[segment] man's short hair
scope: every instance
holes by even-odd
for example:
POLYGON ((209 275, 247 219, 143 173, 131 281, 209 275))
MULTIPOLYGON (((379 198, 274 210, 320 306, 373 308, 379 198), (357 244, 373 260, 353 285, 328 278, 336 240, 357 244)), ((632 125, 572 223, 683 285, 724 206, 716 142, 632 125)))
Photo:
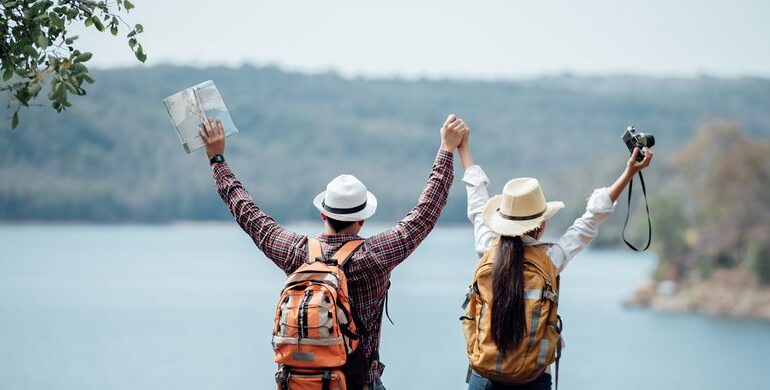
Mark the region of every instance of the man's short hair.
POLYGON ((355 221, 342 221, 327 217, 327 220, 332 228, 335 232, 338 232, 345 229, 355 223, 355 221))

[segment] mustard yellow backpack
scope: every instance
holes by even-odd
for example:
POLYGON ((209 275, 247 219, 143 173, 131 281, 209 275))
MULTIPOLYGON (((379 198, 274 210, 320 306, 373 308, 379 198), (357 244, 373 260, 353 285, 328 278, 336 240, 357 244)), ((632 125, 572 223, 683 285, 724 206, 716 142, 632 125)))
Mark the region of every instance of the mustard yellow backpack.
POLYGON ((524 270, 526 331, 524 339, 513 351, 506 354, 500 354, 492 338, 491 325, 491 311, 493 298, 493 273, 494 263, 500 240, 496 240, 478 263, 462 307, 467 312, 460 318, 465 336, 470 369, 487 378, 496 382, 513 384, 531 382, 543 373, 549 365, 556 361, 556 383, 558 388, 558 360, 561 350, 561 319, 557 314, 559 281, 558 272, 547 254, 548 245, 524 246, 524 270))

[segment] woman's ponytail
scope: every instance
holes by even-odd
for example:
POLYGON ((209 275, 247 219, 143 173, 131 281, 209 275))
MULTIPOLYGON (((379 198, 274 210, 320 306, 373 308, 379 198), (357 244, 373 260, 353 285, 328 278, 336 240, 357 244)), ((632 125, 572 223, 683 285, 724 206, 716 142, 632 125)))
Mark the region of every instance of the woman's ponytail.
POLYGON ((521 237, 512 237, 502 236, 496 256, 493 274, 493 302, 491 316, 491 324, 492 338, 501 353, 505 353, 517 347, 524 338, 525 329, 525 302, 523 272, 524 262, 523 253, 524 249, 521 237))

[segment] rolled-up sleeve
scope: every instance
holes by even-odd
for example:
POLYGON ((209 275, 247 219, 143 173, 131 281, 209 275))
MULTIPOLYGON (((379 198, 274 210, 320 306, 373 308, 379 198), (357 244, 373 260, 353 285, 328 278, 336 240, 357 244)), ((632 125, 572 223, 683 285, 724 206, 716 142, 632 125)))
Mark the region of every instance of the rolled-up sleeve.
POLYGON ((467 194, 467 215, 474 228, 474 247, 476 252, 479 257, 483 255, 489 248, 491 241, 498 236, 484 225, 482 215, 484 207, 489 199, 488 188, 490 182, 487 176, 483 170, 479 165, 473 165, 465 170, 463 177, 463 181, 465 185, 467 194))
POLYGON ((588 199, 585 213, 574 222, 561 237, 556 244, 552 245, 548 253, 552 260, 560 272, 565 268, 570 261, 592 241, 593 241, 598 234, 599 226, 607 219, 614 209, 615 205, 611 200, 609 196, 608 188, 600 188, 593 191, 592 195, 588 199))

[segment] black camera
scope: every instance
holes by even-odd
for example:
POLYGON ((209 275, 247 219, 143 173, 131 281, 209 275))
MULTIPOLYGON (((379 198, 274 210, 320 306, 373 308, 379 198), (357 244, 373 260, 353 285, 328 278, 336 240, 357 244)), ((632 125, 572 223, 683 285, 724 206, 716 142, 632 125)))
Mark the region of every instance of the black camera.
POLYGON ((627 127, 622 136, 622 140, 627 147, 629 152, 633 152, 633 148, 638 148, 641 152, 637 156, 637 161, 641 161, 644 159, 644 155, 640 150, 645 147, 649 148, 653 147, 655 143, 655 139, 652 134, 638 133, 634 126, 627 127))

